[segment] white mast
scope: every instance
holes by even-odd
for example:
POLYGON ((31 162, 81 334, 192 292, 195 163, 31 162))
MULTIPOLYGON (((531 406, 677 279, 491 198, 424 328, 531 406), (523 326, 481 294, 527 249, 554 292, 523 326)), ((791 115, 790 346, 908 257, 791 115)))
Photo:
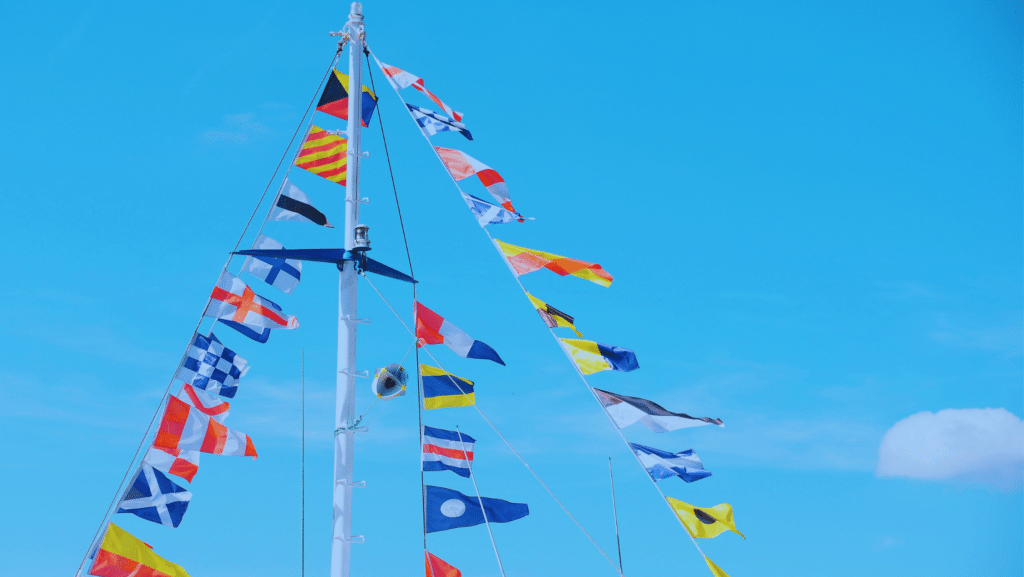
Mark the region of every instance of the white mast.
MULTIPOLYGON (((354 435, 356 359, 357 301, 357 274, 353 260, 345 260, 339 273, 339 299, 337 377, 335 432, 335 462, 333 505, 333 530, 331 568, 331 577, 349 577, 351 553, 351 511, 353 480, 354 435)), ((345 31, 348 35, 349 63, 346 203, 344 233, 344 245, 346 252, 355 249, 355 229, 359 221, 359 182, 361 113, 362 103, 361 62, 364 36, 362 6, 360 2, 353 2, 345 31)))

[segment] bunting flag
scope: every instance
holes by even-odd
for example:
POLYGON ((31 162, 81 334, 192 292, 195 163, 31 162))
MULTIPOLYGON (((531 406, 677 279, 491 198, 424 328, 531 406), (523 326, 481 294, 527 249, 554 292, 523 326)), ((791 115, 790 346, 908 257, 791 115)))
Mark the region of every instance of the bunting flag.
POLYGON ((208 416, 219 423, 223 423, 225 419, 229 414, 230 404, 222 399, 201 389, 195 389, 193 386, 185 383, 177 396, 181 399, 188 403, 197 410, 208 416))
POLYGON ((607 345, 591 341, 579 339, 568 339, 560 338, 563 349, 567 352, 583 374, 587 375, 606 370, 628 372, 639 368, 637 360, 633 351, 615 346, 607 345))
POLYGON ((311 129, 295 161, 295 165, 326 179, 341 185, 346 185, 347 165, 347 140, 314 125, 311 129))
POLYGON ((474 383, 438 368, 420 364, 420 372, 423 389, 424 410, 429 410, 453 407, 470 406, 475 404, 474 383))
POLYGON ((672 477, 678 477, 688 483, 711 476, 712 473, 704 469, 701 460, 692 449, 676 453, 671 453, 636 443, 629 443, 637 457, 655 482, 672 477))
POLYGON ((550 253, 515 246, 495 239, 496 244, 516 273, 519 276, 545 268, 561 276, 572 275, 598 284, 605 287, 609 287, 614 279, 600 265, 583 261, 560 256, 550 253))
POLYGON ((162 472, 143 462, 140 467, 132 483, 128 488, 118 505, 117 513, 131 513, 149 521, 173 527, 178 527, 188 507, 192 494, 172 481, 162 472))
MULTIPOLYGON (((348 120, 348 96, 349 76, 334 69, 319 101, 316 109, 346 121, 348 120)), ((371 119, 378 99, 369 88, 363 85, 361 97, 362 101, 362 126, 367 127, 371 119)))
POLYGON ((444 131, 454 131, 460 133, 469 140, 473 140, 473 137, 463 124, 425 108, 420 107, 410 104, 406 104, 417 124, 421 127, 421 131, 428 137, 444 131))
POLYGON ((467 435, 458 432, 424 426, 422 441, 422 471, 439 471, 450 470, 463 477, 470 478, 470 469, 473 458, 473 448, 476 440, 467 435))
POLYGON ((523 222, 526 219, 516 212, 510 212, 504 208, 462 192, 462 198, 473 213, 481 227, 484 227, 491 224, 502 224, 515 221, 523 222))
POLYGON ((160 471, 180 477, 191 482, 198 471, 200 451, 173 449, 164 449, 156 447, 151 447, 142 460, 147 464, 160 471))
POLYGON ((671 507, 692 537, 697 538, 713 538, 727 530, 731 531, 746 539, 736 528, 733 519, 732 507, 728 504, 720 504, 710 508, 698 508, 674 498, 666 497, 671 507))
POLYGON ((230 429, 210 418, 181 399, 171 395, 154 441, 154 446, 168 450, 196 450, 207 453, 235 456, 247 456, 258 457, 250 436, 235 430, 230 429))
MULTIPOLYGON (((229 320, 220 319, 216 322, 222 323, 235 330, 247 337, 259 343, 267 343, 271 332, 271 328, 252 327, 229 320)), ((263 297, 263 304, 280 315, 283 315, 281 307, 269 299, 263 297)))
POLYGON ((716 577, 730 577, 726 573, 708 558, 705 556, 704 558, 708 566, 712 573, 716 577))
POLYGON ((512 205, 507 185, 498 172, 463 152, 459 150, 435 146, 435 150, 454 179, 460 181, 475 174, 491 195, 507 210, 516 213, 512 205))
POLYGON ((323 213, 314 207, 309 197, 289 180, 285 178, 281 191, 269 216, 270 221, 284 221, 289 220, 293 221, 308 222, 329 228, 334 228, 323 213))
POLYGON ((223 271, 212 294, 210 302, 204 314, 206 316, 235 322, 253 329, 272 329, 277 328, 294 329, 300 325, 294 316, 280 314, 280 308, 253 292, 244 281, 225 271, 223 271))
POLYGON ((426 486, 426 533, 478 525, 485 522, 484 511, 486 511, 486 521, 490 523, 505 523, 520 519, 529 514, 528 504, 509 502, 501 499, 481 497, 471 497, 454 490, 433 486, 426 486))
POLYGON ((571 316, 557 309, 535 297, 529 293, 527 293, 528 298, 548 328, 563 327, 569 328, 575 332, 578 336, 582 337, 582 334, 578 331, 574 325, 574 317, 571 316))
POLYGON ((461 572, 457 569, 429 552, 425 552, 426 568, 426 577, 461 577, 461 572))
POLYGON ((458 122, 462 120, 463 114, 450 108, 435 95, 425 88, 423 79, 401 69, 396 67, 385 64, 374 56, 377 63, 395 90, 400 90, 410 86, 426 95, 447 114, 458 122))
POLYGON ((146 544, 114 524, 110 523, 91 568, 88 574, 103 577, 190 577, 183 568, 160 557, 146 544))
POLYGON ((639 421, 654 432, 661 433, 685 428, 708 425, 710 424, 724 427, 722 420, 705 417, 693 417, 685 413, 677 413, 668 411, 655 402, 640 398, 617 394, 598 389, 594 389, 600 402, 619 428, 624 428, 639 421))
MULTIPOLYGON (((289 294, 298 286, 301 276, 301 261, 297 260, 265 256, 248 256, 245 261, 241 270, 259 278, 270 285, 289 294)), ((253 249, 270 250, 280 250, 285 248, 279 242, 260 233, 252 247, 253 249)))
POLYGON ((236 394, 238 381, 248 370, 247 361, 223 345, 211 331, 208 336, 196 334, 185 358, 177 370, 175 377, 197 388, 232 399, 236 394))
POLYGON ((480 341, 472 339, 469 335, 420 303, 416 301, 416 336, 418 340, 417 346, 444 344, 460 356, 467 358, 491 360, 504 366, 505 364, 495 350, 488 345, 480 341))

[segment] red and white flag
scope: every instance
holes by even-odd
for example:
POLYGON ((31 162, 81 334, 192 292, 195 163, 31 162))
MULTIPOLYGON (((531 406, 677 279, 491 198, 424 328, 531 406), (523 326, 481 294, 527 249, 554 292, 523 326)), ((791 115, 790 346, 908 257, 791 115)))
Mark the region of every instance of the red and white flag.
POLYGON ((253 329, 277 328, 294 329, 300 325, 294 316, 280 314, 280 309, 270 301, 255 294, 245 282, 225 271, 221 275, 211 296, 211 300, 204 314, 209 317, 236 322, 253 329))
POLYGON ((195 450, 206 453, 234 456, 247 456, 258 457, 250 436, 226 427, 181 399, 171 395, 154 442, 154 447, 170 450, 195 450))
POLYGON ((435 146, 436 151, 455 180, 462 180, 475 174, 488 191, 499 203, 502 207, 511 212, 516 212, 512 205, 507 185, 501 176, 493 169, 459 150, 435 146))
POLYGON ((181 477, 191 482, 198 471, 200 452, 176 449, 165 449, 157 447, 151 447, 144 458, 144 462, 163 472, 181 477))
POLYGON ((423 79, 404 70, 384 63, 374 57, 378 65, 384 73, 393 87, 397 90, 401 90, 410 86, 426 95, 448 115, 456 121, 460 122, 463 118, 463 114, 450 108, 435 95, 425 88, 423 79))
POLYGON ((177 397, 185 401, 195 408, 219 423, 223 423, 229 412, 230 404, 218 396, 201 389, 196 389, 192 385, 185 383, 177 397))

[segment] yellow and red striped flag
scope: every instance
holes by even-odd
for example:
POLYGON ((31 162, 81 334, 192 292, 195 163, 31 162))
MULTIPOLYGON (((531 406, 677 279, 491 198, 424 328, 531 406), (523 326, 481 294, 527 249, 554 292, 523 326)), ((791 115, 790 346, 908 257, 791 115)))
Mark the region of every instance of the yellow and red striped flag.
POLYGON ((104 577, 189 577, 183 568, 166 560, 154 553, 148 545, 111 522, 97 554, 89 574, 104 577))
POLYGON ((347 167, 347 139, 331 134, 325 130, 314 125, 300 151, 294 165, 342 185, 346 185, 347 167))

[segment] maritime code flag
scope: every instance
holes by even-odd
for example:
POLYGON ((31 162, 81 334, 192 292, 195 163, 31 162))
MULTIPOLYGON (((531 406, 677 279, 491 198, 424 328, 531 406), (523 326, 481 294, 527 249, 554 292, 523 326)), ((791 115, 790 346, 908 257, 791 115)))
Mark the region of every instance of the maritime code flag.
POLYGON ((160 471, 180 477, 191 482, 198 471, 200 452, 191 450, 169 449, 151 447, 142 460, 147 464, 160 471))
POLYGON ((426 486, 426 533, 478 525, 485 523, 484 512, 486 510, 486 521, 490 523, 505 523, 520 519, 529 514, 528 504, 509 502, 501 499, 481 497, 471 497, 454 490, 435 486, 426 486))
POLYGON ((444 344, 460 356, 467 358, 491 360, 504 366, 505 364, 496 351, 488 345, 480 341, 472 339, 469 335, 439 315, 416 301, 416 334, 418 347, 435 344, 444 344))
MULTIPOLYGON (((463 152, 459 150, 435 146, 435 150, 454 179, 460 181, 475 174, 491 195, 507 210, 516 213, 511 202, 508 188, 505 182, 498 172, 463 152)), ((521 223, 523 219, 519 217, 521 223)))
POLYGON ((174 396, 170 396, 162 419, 154 441, 154 446, 163 449, 197 450, 206 453, 234 456, 251 456, 256 459, 257 454, 251 439, 248 435, 226 427, 191 406, 186 402, 174 396))
POLYGON ((535 308, 548 328, 563 327, 569 328, 582 338, 582 334, 578 331, 574 325, 574 317, 571 316, 557 309, 535 297, 531 294, 527 293, 528 298, 535 308))
POLYGON ((330 228, 334 228, 323 213, 314 207, 309 197, 289 180, 285 178, 281 191, 269 216, 269 220, 274 221, 287 221, 285 220, 308 222, 330 228))
POLYGON ((728 577, 730 576, 726 573, 708 558, 705 556, 704 558, 706 562, 714 577, 728 577))
POLYGON ((453 431, 424 426, 422 441, 422 471, 440 471, 449 470, 466 478, 470 477, 470 470, 473 459, 475 439, 465 434, 453 431))
POLYGON ((114 524, 110 523, 88 574, 103 577, 189 577, 188 573, 181 567, 159 556, 145 543, 114 524))
POLYGON ((438 368, 420 364, 420 374, 423 387, 423 395, 424 409, 429 410, 454 407, 471 406, 475 404, 474 383, 438 368))
POLYGON ((344 186, 346 185, 347 165, 347 140, 316 126, 312 126, 308 135, 301 148, 295 161, 295 165, 326 179, 344 186))
POLYGON ((694 417, 687 414, 668 411, 655 402, 640 398, 613 393, 595 388, 594 390, 600 402, 620 430, 639 421, 654 432, 661 433, 685 428, 708 425, 724 426, 722 419, 703 417, 694 417))
POLYGON ((178 527, 188 507, 192 494, 172 481, 162 472, 144 462, 140 466, 134 479, 119 503, 117 513, 131 513, 149 521, 173 527, 178 527))
POLYGON ((731 531, 745 538, 743 534, 738 531, 733 520, 733 512, 730 504, 721 504, 708 508, 700 508, 667 496, 667 501, 671 507, 692 537, 697 538, 713 538, 727 530, 731 531))
POLYGON ((463 124, 425 108, 420 107, 410 104, 406 104, 417 124, 421 127, 421 131, 428 137, 437 134, 438 132, 451 131, 459 132, 469 140, 473 140, 472 135, 463 124))
POLYGON ((711 476, 712 473, 704 469, 701 460, 692 449, 675 453, 671 453, 636 443, 630 443, 630 446, 642 464, 655 482, 668 478, 677 476, 688 483, 711 476))
POLYGON ((628 372, 639 368, 637 360, 633 351, 619 347, 581 339, 568 339, 560 338, 563 349, 568 353, 576 365, 583 374, 587 375, 602 371, 609 370, 628 372))
POLYGON ((186 383, 182 387, 177 396, 181 399, 188 403, 197 410, 208 416, 219 423, 223 423, 229 413, 230 404, 214 395, 203 390, 194 388, 192 385, 186 383))
POLYGON ((463 114, 450 108, 435 95, 425 88, 423 79, 399 68, 385 64, 374 56, 374 58, 394 89, 397 91, 410 86, 426 95, 446 113, 457 121, 462 121, 463 114))
POLYGON ((461 572, 456 568, 429 552, 425 552, 425 561, 426 565, 425 569, 426 577, 461 577, 461 572))
MULTIPOLYGON (((346 121, 348 120, 348 96, 349 76, 333 69, 316 109, 346 121)), ((364 85, 361 92, 362 106, 361 112, 362 116, 361 121, 363 127, 367 127, 372 117, 378 99, 372 91, 364 85)))
MULTIPOLYGON (((248 256, 245 261, 241 270, 247 272, 290 295, 299 282, 301 277, 301 261, 297 260, 265 256, 248 256)), ((268 250, 280 250, 285 248, 279 242, 260 233, 252 247, 253 249, 268 250)))
MULTIPOLYGON (((247 337, 259 343, 267 343, 271 332, 271 328, 253 328, 243 324, 223 319, 219 319, 217 322, 222 323, 235 330, 247 337)), ((279 314, 282 314, 282 308, 278 305, 269 299, 263 298, 264 304, 279 314)))
POLYGON ((515 246, 495 239, 496 245, 515 272, 519 276, 545 268, 561 276, 572 275, 595 283, 609 288, 614 278, 598 264, 565 257, 541 251, 515 246))
POLYGON ((223 345, 211 331, 208 336, 196 334, 183 362, 179 367, 175 377, 197 388, 232 399, 236 394, 238 381, 248 370, 247 361, 223 345))
POLYGON ((255 294, 245 282, 224 270, 221 275, 211 295, 211 300, 203 316, 232 321, 254 329, 271 329, 278 328, 293 329, 299 326, 297 319, 293 316, 280 314, 280 307, 273 306, 264 298, 255 294))
POLYGON ((523 222, 524 218, 518 212, 511 212, 502 207, 493 204, 463 192, 462 197, 482 228, 491 224, 502 224, 515 221, 523 222))

